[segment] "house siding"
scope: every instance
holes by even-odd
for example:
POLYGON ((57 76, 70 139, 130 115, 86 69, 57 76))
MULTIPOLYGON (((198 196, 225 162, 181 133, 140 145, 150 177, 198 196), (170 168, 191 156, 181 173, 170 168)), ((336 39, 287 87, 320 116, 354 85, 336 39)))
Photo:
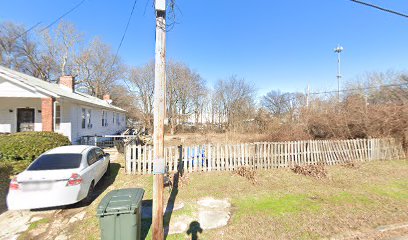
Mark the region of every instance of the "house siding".
POLYGON ((112 119, 113 111, 109 109, 97 108, 79 104, 75 104, 72 108, 71 117, 72 129, 71 134, 72 138, 71 142, 78 143, 82 136, 94 136, 111 135, 124 130, 126 127, 126 118, 123 122, 122 117, 125 117, 125 113, 114 112, 120 115, 120 124, 117 124, 116 119, 114 124, 112 119), (91 121, 92 127, 88 129, 87 122, 85 128, 82 128, 82 110, 83 108, 87 110, 90 109, 91 111, 91 121), (102 126, 102 111, 106 111, 108 114, 107 118, 108 126, 102 126))

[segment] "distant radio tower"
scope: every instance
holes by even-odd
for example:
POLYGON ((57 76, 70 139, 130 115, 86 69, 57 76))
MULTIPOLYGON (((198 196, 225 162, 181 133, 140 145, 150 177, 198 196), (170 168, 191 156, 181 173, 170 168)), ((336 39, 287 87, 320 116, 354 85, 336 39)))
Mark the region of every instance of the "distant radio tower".
POLYGON ((343 51, 343 47, 339 45, 334 50, 334 52, 337 53, 338 62, 337 67, 337 76, 338 90, 337 92, 338 102, 340 102, 340 80, 342 76, 341 75, 341 68, 340 70, 341 62, 340 58, 341 56, 341 52, 343 51))

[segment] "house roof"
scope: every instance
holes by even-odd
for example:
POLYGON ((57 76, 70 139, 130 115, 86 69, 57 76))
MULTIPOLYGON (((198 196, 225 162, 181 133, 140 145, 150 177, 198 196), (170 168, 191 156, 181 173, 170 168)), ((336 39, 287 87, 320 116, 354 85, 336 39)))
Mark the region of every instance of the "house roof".
POLYGON ((0 77, 10 80, 19 82, 39 90, 55 97, 61 97, 70 99, 82 102, 85 104, 89 105, 89 104, 118 111, 125 112, 125 110, 108 103, 107 101, 98 98, 84 93, 78 92, 77 91, 73 92, 69 90, 59 86, 58 84, 48 82, 20 72, 12 70, 6 67, 0 66, 0 77))

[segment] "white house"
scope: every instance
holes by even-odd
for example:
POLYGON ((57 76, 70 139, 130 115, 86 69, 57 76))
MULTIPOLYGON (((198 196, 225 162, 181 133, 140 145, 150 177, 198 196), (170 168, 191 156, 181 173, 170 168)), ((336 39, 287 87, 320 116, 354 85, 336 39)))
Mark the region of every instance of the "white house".
POLYGON ((74 79, 70 76, 64 76, 60 78, 59 84, 50 83, 34 77, 0 66, 0 133, 10 133, 26 131, 54 131, 62 134, 68 137, 72 143, 79 143, 82 136, 99 136, 118 133, 126 128, 126 111, 113 105, 109 95, 105 95, 103 100, 74 90, 74 79))

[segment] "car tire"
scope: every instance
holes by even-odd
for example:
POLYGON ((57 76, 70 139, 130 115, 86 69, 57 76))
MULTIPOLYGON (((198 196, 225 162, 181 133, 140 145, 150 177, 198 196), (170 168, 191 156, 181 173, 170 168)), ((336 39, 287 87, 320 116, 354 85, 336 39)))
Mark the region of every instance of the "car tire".
POLYGON ((88 190, 87 196, 86 196, 84 200, 83 200, 85 204, 89 204, 91 203, 93 199, 94 185, 94 181, 92 181, 88 190))
POLYGON ((111 175, 110 171, 111 169, 110 168, 110 164, 109 162, 106 170, 104 174, 105 177, 109 177, 111 175))

